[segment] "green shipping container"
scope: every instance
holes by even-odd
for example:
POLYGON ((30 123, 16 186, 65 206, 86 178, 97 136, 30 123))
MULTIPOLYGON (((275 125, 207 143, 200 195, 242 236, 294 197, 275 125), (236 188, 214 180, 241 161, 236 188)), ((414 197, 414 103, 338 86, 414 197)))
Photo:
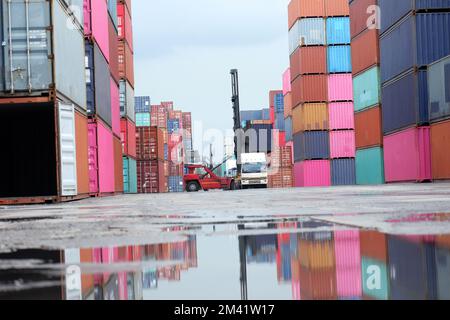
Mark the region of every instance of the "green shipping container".
POLYGON ((364 296, 370 298, 378 300, 389 300, 389 284, 388 277, 387 268, 386 264, 380 261, 364 257, 362 257, 362 274, 363 292, 364 296))
POLYGON ((127 157, 123 157, 123 166, 124 188, 124 193, 130 194, 131 193, 137 193, 137 171, 136 160, 127 157))
POLYGON ((149 127, 151 126, 151 122, 150 113, 136 113, 136 127, 149 127))
POLYGON ((373 148, 357 150, 356 155, 356 179, 358 185, 370 185, 383 184, 385 183, 384 172, 384 158, 383 149, 379 147, 375 147, 373 148))
POLYGON ((354 101, 355 111, 357 112, 367 108, 381 103, 380 94, 381 88, 379 67, 374 67, 357 76, 353 79, 354 101))

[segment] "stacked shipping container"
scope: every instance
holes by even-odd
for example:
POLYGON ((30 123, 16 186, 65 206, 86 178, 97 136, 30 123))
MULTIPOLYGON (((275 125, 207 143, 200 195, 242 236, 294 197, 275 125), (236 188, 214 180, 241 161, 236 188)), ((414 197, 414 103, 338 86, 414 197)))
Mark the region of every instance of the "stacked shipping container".
POLYGON ((379 2, 375 0, 350 0, 350 19, 353 78, 355 117, 356 149, 356 181, 358 185, 371 184, 381 184, 385 182, 384 175, 384 166, 381 99, 381 90, 379 60, 380 61, 378 21, 376 6, 379 2))
MULTIPOLYGON (((114 48, 117 52, 117 77, 119 86, 120 104, 121 128, 121 135, 123 162, 124 193, 137 193, 137 174, 136 151, 136 130, 134 104, 134 71, 132 21, 131 18, 131 2, 122 0, 109 0, 109 2, 117 2, 114 7, 116 11, 116 18, 115 25, 118 31, 114 38, 114 48)), ((109 27, 112 28, 112 23, 109 27)))
POLYGON ((292 0, 289 5, 289 25, 292 103, 292 122, 295 168, 295 185, 300 187, 313 186, 348 185, 355 184, 355 141, 353 107, 353 95, 351 73, 350 32, 349 7, 347 1, 309 0, 292 0))
POLYGON ((268 188, 289 188, 293 187, 293 173, 292 152, 292 148, 289 146, 281 146, 272 149, 270 156, 269 171, 268 188))
MULTIPOLYGON (((391 1, 379 0, 381 18, 380 45, 381 57, 380 61, 381 65, 382 99, 383 104, 382 115, 383 121, 385 173, 387 182, 416 181, 429 181, 433 179, 431 159, 430 120, 436 120, 433 108, 429 102, 428 77, 428 65, 450 54, 450 3, 446 1, 425 2, 417 1, 411 1, 400 6, 391 1)), ((434 164, 439 172, 441 164, 434 164)), ((435 151, 440 155, 447 151, 435 151)), ((442 138, 435 136, 438 141, 442 138)))
POLYGON ((89 188, 87 153, 87 116, 84 63, 83 17, 74 14, 65 2, 54 1, 36 1, 30 6, 27 1, 2 1, 0 8, 2 18, 0 37, 0 69, 2 73, 0 80, 0 131, 5 141, 5 156, 0 160, 3 167, 8 169, 3 174, 0 190, 0 195, 2 203, 23 203, 65 200, 88 196, 89 188))

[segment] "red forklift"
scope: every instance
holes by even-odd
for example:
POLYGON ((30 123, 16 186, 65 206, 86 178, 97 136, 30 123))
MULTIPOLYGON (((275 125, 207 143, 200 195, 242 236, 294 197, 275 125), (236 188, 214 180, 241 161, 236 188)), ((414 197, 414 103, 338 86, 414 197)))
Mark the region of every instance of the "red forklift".
POLYGON ((207 191, 216 189, 217 190, 235 190, 236 186, 234 178, 226 177, 221 177, 217 176, 214 172, 220 165, 215 168, 211 169, 205 165, 197 164, 192 164, 188 165, 184 165, 187 172, 184 176, 184 184, 187 192, 197 192, 201 190, 207 191))

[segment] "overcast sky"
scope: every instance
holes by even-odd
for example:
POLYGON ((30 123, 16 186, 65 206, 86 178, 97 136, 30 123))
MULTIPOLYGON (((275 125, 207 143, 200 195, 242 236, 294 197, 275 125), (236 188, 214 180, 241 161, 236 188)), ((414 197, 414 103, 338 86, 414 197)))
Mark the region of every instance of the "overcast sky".
MULTIPOLYGON (((287 0, 133 0, 132 7, 134 35, 136 95, 150 95, 153 104, 169 100, 174 101, 177 108, 192 112, 194 121, 202 121, 204 130, 211 128, 223 130, 232 129, 231 80, 229 72, 232 68, 239 68, 241 103, 241 110, 267 108, 269 102, 268 91, 282 88, 282 74, 288 66, 287 0)), ((201 139, 198 133, 194 137, 195 148, 200 148, 201 139)))

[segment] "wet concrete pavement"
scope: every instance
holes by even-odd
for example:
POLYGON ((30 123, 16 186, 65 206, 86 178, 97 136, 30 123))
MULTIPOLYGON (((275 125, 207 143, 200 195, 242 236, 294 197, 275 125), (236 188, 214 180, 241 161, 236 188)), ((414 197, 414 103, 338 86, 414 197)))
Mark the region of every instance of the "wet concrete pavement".
POLYGON ((364 299, 449 299, 450 293, 450 183, 435 184, 414 184, 362 187, 274 190, 251 190, 231 192, 203 192, 194 194, 129 195, 54 205, 0 208, 0 298, 95 299, 364 299))

